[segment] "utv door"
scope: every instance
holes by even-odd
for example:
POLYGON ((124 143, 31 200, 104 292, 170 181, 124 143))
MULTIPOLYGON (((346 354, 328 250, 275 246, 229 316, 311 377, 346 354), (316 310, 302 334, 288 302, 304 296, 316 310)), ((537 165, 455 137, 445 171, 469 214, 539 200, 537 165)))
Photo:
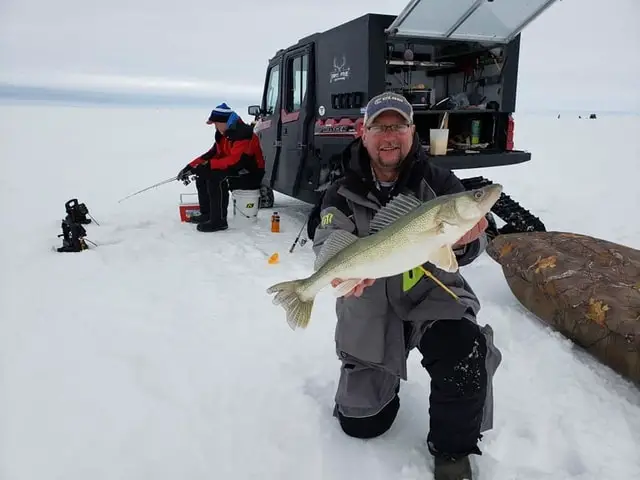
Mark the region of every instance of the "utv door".
POLYGON ((447 40, 475 41, 488 43, 507 44, 557 0, 412 0, 397 17, 387 30, 390 35, 401 37, 417 37, 447 40))
POLYGON ((273 186, 274 173, 277 168, 278 163, 281 152, 281 127, 282 69, 282 56, 273 59, 268 66, 262 102, 261 107, 262 113, 254 128, 254 130, 259 139, 265 160, 265 175, 263 183, 268 185, 273 186))
POLYGON ((307 155, 310 128, 309 123, 313 118, 314 110, 310 86, 313 80, 310 67, 313 63, 313 44, 309 44, 298 49, 287 52, 283 58, 284 76, 283 104, 281 115, 282 131, 281 135, 282 149, 279 162, 276 168, 274 189, 297 198, 307 155))

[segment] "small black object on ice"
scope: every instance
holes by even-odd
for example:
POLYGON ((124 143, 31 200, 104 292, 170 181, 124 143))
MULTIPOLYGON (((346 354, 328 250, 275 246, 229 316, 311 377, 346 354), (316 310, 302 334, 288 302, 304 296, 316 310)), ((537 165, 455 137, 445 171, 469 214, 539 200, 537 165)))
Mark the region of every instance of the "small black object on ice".
POLYGON ((61 222, 62 233, 57 236, 63 238, 62 246, 56 249, 59 252, 79 252, 88 249, 85 239, 87 232, 83 226, 92 222, 92 218, 87 218, 87 214, 90 216, 88 209, 84 203, 78 203, 78 199, 72 199, 65 203, 66 216, 61 222))
POLYGON ((65 208, 67 215, 66 220, 68 219, 72 223, 89 224, 92 220, 86 217, 89 213, 88 209, 84 203, 78 203, 78 199, 71 199, 65 203, 65 208))

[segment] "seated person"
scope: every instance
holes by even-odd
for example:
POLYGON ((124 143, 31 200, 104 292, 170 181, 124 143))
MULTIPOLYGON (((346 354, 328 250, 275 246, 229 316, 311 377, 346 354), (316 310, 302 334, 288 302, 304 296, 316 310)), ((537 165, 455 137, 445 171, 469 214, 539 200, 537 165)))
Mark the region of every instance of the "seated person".
POLYGON ((190 162, 179 172, 177 179, 182 180, 191 174, 196 174, 196 185, 200 207, 200 215, 191 217, 190 222, 197 223, 197 230, 203 232, 213 232, 228 229, 227 212, 230 190, 241 189, 252 190, 260 188, 265 172, 265 163, 259 140, 252 127, 244 122, 225 102, 213 109, 206 123, 216 127, 215 142, 211 149, 190 162))

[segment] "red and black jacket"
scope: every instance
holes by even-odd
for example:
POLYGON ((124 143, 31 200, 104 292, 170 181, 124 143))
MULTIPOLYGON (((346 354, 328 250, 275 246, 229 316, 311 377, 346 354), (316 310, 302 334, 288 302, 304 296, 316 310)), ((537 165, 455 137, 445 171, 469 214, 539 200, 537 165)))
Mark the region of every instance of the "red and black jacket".
POLYGON ((211 169, 217 171, 226 171, 230 173, 237 173, 245 169, 249 173, 264 172, 265 163, 259 140, 252 127, 239 120, 222 133, 216 131, 214 144, 211 149, 193 160, 188 164, 194 168, 208 162, 211 169))

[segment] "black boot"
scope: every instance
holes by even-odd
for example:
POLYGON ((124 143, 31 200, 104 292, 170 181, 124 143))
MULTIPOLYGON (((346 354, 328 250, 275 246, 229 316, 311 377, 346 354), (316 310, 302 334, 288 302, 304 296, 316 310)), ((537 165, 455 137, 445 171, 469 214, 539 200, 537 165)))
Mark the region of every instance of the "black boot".
POLYGON ((215 223, 208 221, 210 222, 199 223, 196 227, 198 231, 203 232, 213 232, 222 231, 228 229, 227 223, 215 223))
POLYGON ((187 223, 198 224, 210 221, 210 216, 207 214, 197 214, 199 215, 194 215, 190 217, 187 219, 187 223))
POLYGON ((435 480, 472 480, 472 472, 468 455, 457 458, 452 458, 437 456, 435 458, 434 476, 435 480))

